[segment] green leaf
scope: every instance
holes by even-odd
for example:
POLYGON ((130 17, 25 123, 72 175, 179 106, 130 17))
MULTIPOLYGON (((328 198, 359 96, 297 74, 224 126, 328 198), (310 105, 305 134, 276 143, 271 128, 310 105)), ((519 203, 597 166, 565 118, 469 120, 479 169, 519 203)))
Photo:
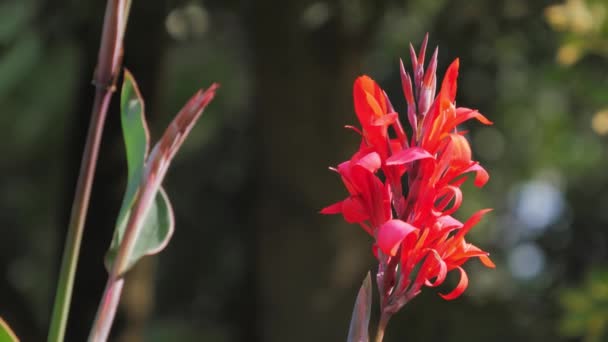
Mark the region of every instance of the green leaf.
POLYGON ((368 272, 366 277, 359 291, 354 307, 350 324, 347 342, 365 342, 369 341, 369 324, 371 312, 372 300, 372 285, 370 273, 368 272))
POLYGON ((0 319, 0 342, 18 342, 19 340, 17 337, 5 321, 1 318, 0 319))
MULTIPOLYGON (((149 148, 149 135, 144 113, 144 104, 141 94, 133 77, 129 72, 125 70, 124 79, 121 95, 121 119, 126 151, 128 174, 127 186, 117 221, 113 240, 106 256, 106 268, 110 270, 123 239, 133 205, 143 180, 145 164, 149 148)), ((172 208, 167 195, 161 187, 151 205, 146 211, 144 222, 135 241, 135 245, 128 259, 127 269, 133 266, 138 260, 144 256, 157 253, 164 248, 172 235, 174 224, 172 208)))

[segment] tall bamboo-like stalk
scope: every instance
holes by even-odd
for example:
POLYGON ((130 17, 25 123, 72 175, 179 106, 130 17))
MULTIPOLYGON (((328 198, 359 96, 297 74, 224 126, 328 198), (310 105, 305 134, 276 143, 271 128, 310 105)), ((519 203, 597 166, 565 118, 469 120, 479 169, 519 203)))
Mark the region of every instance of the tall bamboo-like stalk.
POLYGON ((115 83, 120 71, 122 60, 123 41, 131 0, 108 0, 106 8, 97 66, 94 76, 93 83, 96 89, 94 102, 72 207, 66 240, 63 254, 48 338, 48 342, 63 341, 68 317, 80 248, 98 156, 101 139, 106 116, 111 99, 115 89, 115 83))

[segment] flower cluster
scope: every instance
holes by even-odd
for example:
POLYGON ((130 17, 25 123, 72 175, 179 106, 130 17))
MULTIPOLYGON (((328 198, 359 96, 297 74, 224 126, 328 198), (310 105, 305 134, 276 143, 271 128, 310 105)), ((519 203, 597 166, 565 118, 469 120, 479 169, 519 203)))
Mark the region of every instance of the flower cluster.
POLYGON ((425 71, 424 64, 427 36, 418 56, 410 44, 413 73, 411 78, 401 62, 401 75, 403 91, 408 106, 407 115, 411 130, 409 139, 386 93, 367 75, 356 79, 353 90, 355 110, 362 129, 347 125, 363 137, 359 149, 351 158, 334 169, 340 175, 349 194, 348 198, 322 209, 323 214, 341 214, 348 223, 357 223, 375 239, 373 251, 379 262, 377 281, 381 297, 382 313, 392 314, 420 292, 422 286, 436 287, 443 283, 449 271, 457 269, 460 273, 460 282, 454 290, 442 297, 449 300, 461 296, 468 284, 468 276, 461 266, 469 259, 475 257, 488 267, 495 267, 487 253, 465 240, 465 236, 489 209, 480 210, 463 223, 451 216, 460 208, 462 200, 461 186, 467 178, 467 173, 475 173, 474 184, 480 188, 488 181, 489 175, 472 157, 470 146, 462 131, 458 131, 458 125, 470 119, 476 119, 487 126, 492 123, 476 110, 455 106, 456 86, 459 64, 458 58, 447 69, 438 94, 436 88, 437 48, 425 71))

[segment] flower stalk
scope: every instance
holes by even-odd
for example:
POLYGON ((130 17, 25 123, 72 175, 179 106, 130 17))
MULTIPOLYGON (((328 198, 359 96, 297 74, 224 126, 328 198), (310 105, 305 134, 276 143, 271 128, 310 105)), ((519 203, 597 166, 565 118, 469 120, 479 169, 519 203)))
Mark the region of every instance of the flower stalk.
POLYGON ((384 337, 385 331, 391 316, 391 315, 384 311, 381 315, 378 325, 375 340, 375 342, 382 342, 384 337))
POLYGON ((115 91, 115 83, 120 71, 122 60, 123 39, 131 0, 108 0, 106 7, 97 66, 95 71, 93 83, 96 89, 94 102, 89 126, 74 197, 71 212, 59 276, 48 337, 49 342, 63 341, 69 313, 77 264, 91 192, 105 120, 112 96, 115 91))

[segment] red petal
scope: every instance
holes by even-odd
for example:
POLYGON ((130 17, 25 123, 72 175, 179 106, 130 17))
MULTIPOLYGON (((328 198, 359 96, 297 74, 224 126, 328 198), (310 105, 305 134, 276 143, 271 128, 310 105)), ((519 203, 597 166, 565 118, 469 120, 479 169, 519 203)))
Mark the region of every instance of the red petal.
POLYGON ((463 225, 460 221, 449 215, 445 215, 440 217, 436 220, 441 224, 442 229, 447 229, 457 227, 455 228, 459 228, 463 226, 463 225))
POLYGON ((496 267, 492 260, 490 259, 488 255, 481 255, 483 256, 479 256, 480 261, 487 267, 490 268, 494 268, 496 267))
POLYGON ((357 161, 357 165, 361 166, 369 171, 373 173, 377 171, 380 168, 381 164, 381 159, 378 153, 374 152, 367 154, 362 157, 357 161))
POLYGON ((353 197, 349 197, 342 202, 342 211, 345 220, 349 223, 356 223, 361 222, 369 218, 369 216, 367 212, 363 206, 360 201, 353 197))
POLYGON ((451 259, 456 260, 466 259, 465 261, 473 257, 479 257, 486 256, 489 254, 488 253, 480 249, 475 246, 468 244, 467 245, 464 241, 460 241, 465 245, 460 249, 464 249, 467 251, 463 251, 455 253, 450 256, 451 259), (468 245, 469 250, 466 250, 467 246, 468 245))
POLYGON ((408 106, 415 106, 413 91, 410 77, 406 71, 402 60, 400 60, 400 72, 402 85, 402 89, 408 106))
POLYGON ((401 243, 410 233, 415 232, 417 228, 401 220, 394 219, 386 222, 378 230, 376 239, 378 247, 387 255, 394 256, 396 255, 401 243))
POLYGON ((342 213, 342 201, 340 201, 324 208, 319 212, 322 214, 338 214, 342 213))
POLYGON ((461 277, 459 282, 456 288, 449 293, 447 294, 439 294, 440 296, 446 300, 452 300, 458 298, 466 289, 468 285, 468 277, 465 271, 459 266, 457 268, 460 272, 461 277))
POLYGON ((437 58, 438 52, 438 48, 436 48, 432 57, 429 63, 428 68, 420 85, 418 97, 418 114, 424 116, 427 112, 430 106, 434 96, 435 92, 434 86, 436 78, 437 58))
POLYGON ((491 125, 494 123, 488 119, 482 114, 478 111, 473 109, 462 107, 458 107, 456 110, 456 116, 455 120, 458 122, 455 126, 459 124, 472 118, 476 119, 483 124, 487 125, 491 125))
POLYGON ((383 108, 381 104, 373 95, 367 92, 366 91, 365 97, 367 104, 375 116, 381 116, 386 112, 383 108))
POLYGON ((414 79, 414 88, 416 88, 419 86, 421 75, 419 76, 417 75, 422 73, 418 71, 420 71, 420 66, 418 62, 417 56, 414 48, 410 42, 409 46, 410 58, 411 60, 414 79))
POLYGON ((377 244, 374 244, 372 247, 372 252, 375 258, 378 259, 379 259, 378 252, 378 248, 377 244))
POLYGON ((452 143, 452 160, 466 161, 467 163, 471 161, 472 155, 471 149, 467 139, 463 135, 451 134, 449 136, 452 143))
POLYGON ((432 255, 438 263, 439 265, 439 271, 434 282, 431 282, 428 278, 425 282, 425 285, 430 287, 434 287, 438 286, 443 283, 447 275, 447 266, 443 259, 440 257, 437 251, 433 249, 432 251, 431 249, 432 255))
MULTIPOLYGON (((431 58, 423 79, 423 86, 430 90, 432 78, 433 79, 435 77, 437 65, 438 52, 438 48, 437 47, 434 51, 433 55, 431 58)), ((429 100, 433 100, 431 99, 429 98, 429 100)))
POLYGON ((371 125, 374 126, 387 126, 393 124, 398 118, 398 114, 394 112, 390 113, 387 113, 383 115, 374 117, 371 121, 371 125))
POLYGON ((463 172, 463 173, 472 172, 476 172, 474 183, 475 186, 480 187, 484 186, 488 181, 489 179, 489 175, 487 171, 478 163, 475 163, 464 171, 463 172))
POLYGON ((468 177, 464 176, 457 179, 451 183, 449 184, 453 186, 459 187, 466 182, 467 178, 468 177))
POLYGON ((459 239, 463 237, 474 226, 478 223, 485 214, 493 210, 491 209, 482 209, 473 214, 464 224, 462 228, 458 231, 457 235, 453 238, 458 239, 459 239))
POLYGON ((377 84, 374 80, 367 76, 364 75, 357 78, 353 87, 353 92, 355 111, 361 123, 364 127, 370 123, 373 116, 379 116, 384 114, 387 112, 386 103, 384 98, 382 89, 377 84))
POLYGON ((459 65, 459 60, 457 57, 451 64, 448 68, 444 77, 441 88, 441 93, 448 97, 449 101, 453 103, 455 99, 457 88, 457 80, 459 65))
POLYGON ((429 35, 428 32, 425 35, 425 36, 421 45, 418 57, 418 64, 423 65, 424 63, 425 56, 425 52, 427 47, 429 35))
POLYGON ((440 190, 436 196, 435 201, 436 202, 435 209, 443 213, 443 215, 450 215, 459 209, 462 202, 462 191, 458 187, 452 186, 446 186, 440 190), (453 205, 450 207, 448 207, 449 203, 453 201, 453 205))
POLYGON ((417 160, 429 158, 434 158, 429 152, 422 148, 418 147, 412 147, 403 150, 388 158, 386 164, 389 165, 401 165, 417 160))

